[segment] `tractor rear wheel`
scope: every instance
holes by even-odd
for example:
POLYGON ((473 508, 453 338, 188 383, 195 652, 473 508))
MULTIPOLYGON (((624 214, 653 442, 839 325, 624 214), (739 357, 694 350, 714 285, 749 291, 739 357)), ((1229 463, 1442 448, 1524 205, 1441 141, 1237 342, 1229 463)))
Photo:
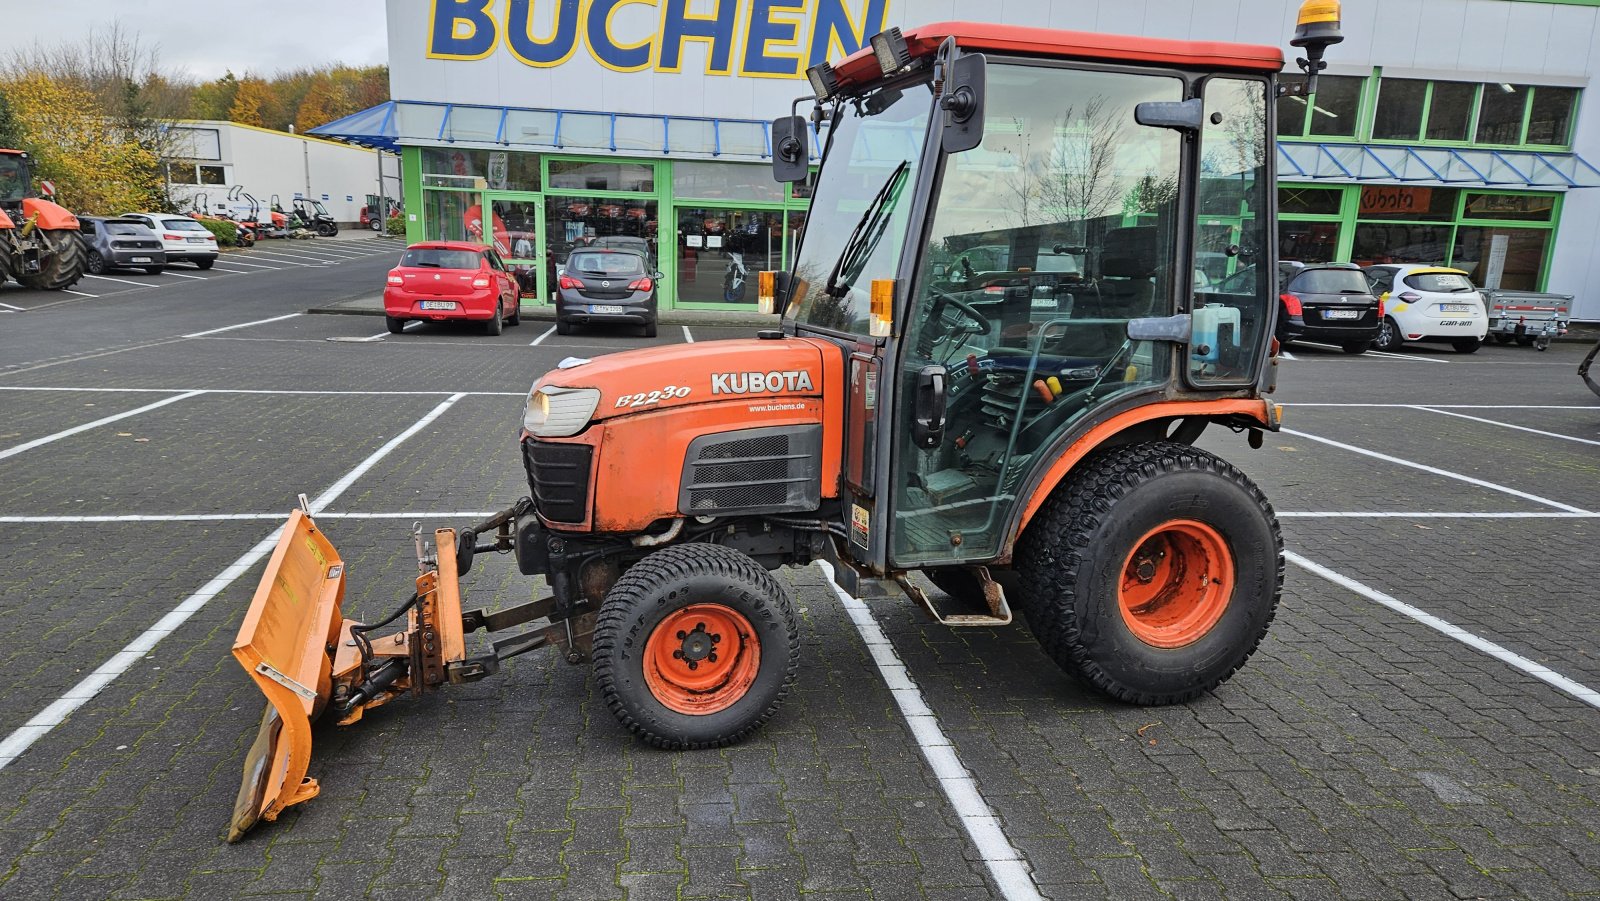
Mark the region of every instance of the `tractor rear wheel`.
POLYGON ((717 545, 693 543, 664 548, 638 562, 614 585, 602 603, 594 634, 596 676, 604 701, 625 727, 654 746, 674 750, 719 747, 741 740, 765 723, 781 705, 798 671, 799 637, 793 605, 783 587, 761 566, 745 554, 717 545))
POLYGON ((42 230, 37 233, 45 249, 41 257, 41 269, 39 273, 30 275, 18 275, 17 280, 26 287, 41 290, 61 290, 69 288, 81 280, 85 267, 83 246, 76 232, 67 230, 42 230))
POLYGON ((1275 515, 1265 496, 1245 475, 1220 458, 1186 445, 1159 442, 1114 448, 1091 457, 1055 491, 1021 539, 1018 546, 1019 604, 1043 648, 1062 668, 1098 690, 1127 703, 1150 705, 1180 703, 1212 690, 1239 669, 1257 648, 1274 616, 1283 580, 1282 538, 1275 515))

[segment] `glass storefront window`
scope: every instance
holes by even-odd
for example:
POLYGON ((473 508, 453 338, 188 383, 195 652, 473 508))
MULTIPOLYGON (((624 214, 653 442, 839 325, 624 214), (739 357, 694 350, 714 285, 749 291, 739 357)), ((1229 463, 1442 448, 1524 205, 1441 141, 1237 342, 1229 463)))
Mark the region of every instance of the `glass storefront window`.
POLYGON ((1420 136, 1428 83, 1424 80, 1382 78, 1380 85, 1380 92, 1375 112, 1372 137, 1378 140, 1415 140, 1420 136))
POLYGON ((1336 262, 1341 225, 1335 222, 1311 222, 1279 221, 1279 259, 1308 263, 1336 262))
POLYGON ((452 191, 424 191, 424 239, 431 241, 464 241, 474 239, 468 232, 468 211, 477 205, 479 195, 475 193, 452 191))
POLYGON ((779 203, 783 202, 783 186, 773 180, 771 167, 764 165, 687 161, 675 161, 672 168, 673 194, 677 198, 715 199, 779 203))
POLYGON ((1515 290, 1537 290, 1550 231, 1542 229, 1493 228, 1478 226, 1464 226, 1458 229, 1452 265, 1468 273, 1477 286, 1515 290), (1505 246, 1504 260, 1499 273, 1492 271, 1491 266, 1495 265, 1497 246, 1505 246))
POLYGON ((545 199, 547 285, 555 286, 556 269, 563 265, 571 250, 584 247, 596 247, 637 252, 646 257, 652 270, 659 268, 657 204, 654 198, 624 196, 601 198, 551 195, 545 199))
POLYGON ((677 300, 684 303, 722 303, 755 306, 757 300, 754 283, 760 271, 780 268, 782 257, 783 212, 773 211, 678 206, 676 210, 677 300))
POLYGON ((1459 190, 1454 189, 1381 185, 1368 185, 1361 188, 1359 216, 1364 219, 1390 219, 1440 221, 1448 222, 1454 219, 1459 190))
POLYGON ((1324 75, 1318 79, 1317 93, 1311 98, 1309 133, 1315 136, 1342 137, 1354 137, 1359 117, 1361 95, 1365 79, 1357 77, 1324 75))
POLYGON ((1477 143, 1505 145, 1521 143, 1523 119, 1530 88, 1525 85, 1495 84, 1484 84, 1480 103, 1476 139, 1477 143))
POLYGON ((655 173, 653 165, 642 163, 619 162, 608 160, 552 160, 549 165, 549 180, 551 189, 651 192, 655 191, 655 173))
POLYGON ((1431 141, 1450 141, 1463 142, 1467 140, 1477 93, 1478 86, 1470 83, 1435 81, 1424 138, 1431 141))
POLYGON ((492 227, 492 244, 506 262, 507 268, 517 279, 522 296, 534 297, 537 293, 537 275, 539 263, 538 227, 542 211, 540 204, 534 201, 495 198, 490 201, 493 214, 492 227))
POLYGON ((1402 223, 1376 223, 1360 222, 1355 227, 1352 261, 1363 266, 1387 263, 1409 263, 1433 265, 1443 265, 1447 259, 1452 228, 1448 225, 1437 225, 1402 223))
POLYGON ((1573 88, 1539 87, 1534 90, 1526 143, 1538 145, 1567 146, 1571 139, 1571 122, 1579 91, 1573 88))
POLYGON ((1295 186, 1287 186, 1279 189, 1279 207, 1281 215, 1338 215, 1341 211, 1343 191, 1336 188, 1315 188, 1295 186))
POLYGON ((1476 219, 1550 221, 1554 214, 1555 198, 1551 195, 1525 194, 1472 194, 1468 193, 1463 219, 1476 219))
POLYGON ((474 189, 486 187, 491 190, 537 191, 540 187, 540 159, 538 155, 511 151, 492 151, 457 148, 424 147, 421 154, 423 186, 474 189))

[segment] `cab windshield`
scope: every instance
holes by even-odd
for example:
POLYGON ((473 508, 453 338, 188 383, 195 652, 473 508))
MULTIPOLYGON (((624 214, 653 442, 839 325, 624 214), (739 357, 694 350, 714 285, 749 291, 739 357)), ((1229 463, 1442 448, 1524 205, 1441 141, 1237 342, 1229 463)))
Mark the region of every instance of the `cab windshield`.
POLYGON ((15 202, 25 199, 28 186, 27 170, 20 159, 12 155, 0 154, 0 202, 15 202))
POLYGON ((932 102, 931 90, 926 82, 882 89, 866 97, 843 102, 833 127, 831 147, 810 208, 793 271, 794 285, 789 312, 798 324, 865 336, 869 335, 870 281, 895 277, 905 241, 932 102))

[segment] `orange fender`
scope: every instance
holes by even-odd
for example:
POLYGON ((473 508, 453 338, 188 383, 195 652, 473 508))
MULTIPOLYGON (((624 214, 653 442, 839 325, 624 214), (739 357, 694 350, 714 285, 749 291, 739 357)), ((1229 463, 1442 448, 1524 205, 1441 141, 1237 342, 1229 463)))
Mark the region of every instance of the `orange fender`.
POLYGON ((0 229, 5 229, 7 230, 15 228, 15 224, 3 210, 0 210, 0 229))
POLYGON ((23 202, 23 211, 27 218, 37 217, 37 228, 44 230, 77 230, 81 227, 76 216, 64 208, 50 201, 39 198, 25 198, 23 202))

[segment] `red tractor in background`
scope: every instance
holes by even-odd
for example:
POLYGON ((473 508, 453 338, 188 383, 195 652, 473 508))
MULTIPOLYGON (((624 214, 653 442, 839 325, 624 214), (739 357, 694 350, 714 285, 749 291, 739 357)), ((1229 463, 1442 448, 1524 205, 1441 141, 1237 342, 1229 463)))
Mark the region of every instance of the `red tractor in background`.
POLYGON ((83 247, 78 237, 79 223, 75 215, 53 202, 35 196, 32 189, 32 176, 26 152, 0 148, 0 283, 10 278, 29 288, 52 290, 67 289, 82 279, 85 265, 83 247))

